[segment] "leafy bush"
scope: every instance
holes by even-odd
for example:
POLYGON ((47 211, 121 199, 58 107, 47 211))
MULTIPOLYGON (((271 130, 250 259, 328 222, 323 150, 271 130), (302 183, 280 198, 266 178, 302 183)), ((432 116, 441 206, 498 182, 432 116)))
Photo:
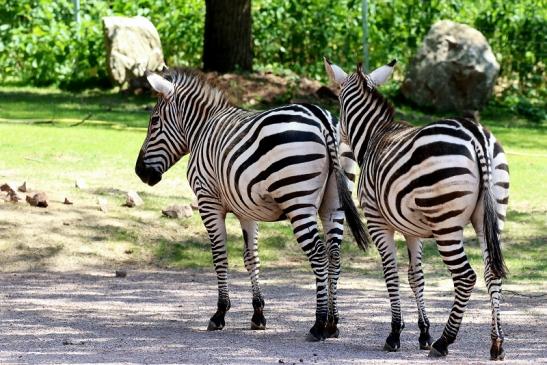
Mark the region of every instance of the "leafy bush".
MULTIPOLYGON (((201 67, 205 5, 203 0, 175 0, 168 2, 161 0, 81 0, 81 25, 77 25, 73 18, 73 5, 71 0, 9 0, 0 12, 0 80, 18 80, 35 85, 58 84, 63 87, 88 86, 108 83, 101 19, 105 15, 146 16, 155 24, 160 34, 167 64, 201 67)), ((522 106, 519 110, 532 110, 545 107, 546 92, 544 76, 547 8, 537 6, 537 0, 521 0, 517 2, 500 0, 486 0, 479 2, 468 0, 413 0, 403 1, 383 0, 369 1, 369 41, 370 67, 377 67, 392 58, 400 60, 399 79, 432 24, 440 19, 448 19, 473 25, 486 35, 501 65, 500 83, 505 91, 500 100, 516 105, 514 99, 527 99, 530 103, 522 106)), ((361 11, 362 0, 252 0, 253 12, 254 65, 256 69, 269 69, 278 72, 289 70, 297 74, 325 80, 321 56, 328 56, 350 70, 363 57, 361 11)))

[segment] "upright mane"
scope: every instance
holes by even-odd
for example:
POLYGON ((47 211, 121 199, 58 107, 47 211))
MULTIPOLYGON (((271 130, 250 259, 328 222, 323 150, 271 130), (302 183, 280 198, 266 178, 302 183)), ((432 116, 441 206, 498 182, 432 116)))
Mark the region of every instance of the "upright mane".
POLYGON ((181 87, 191 87, 195 93, 202 93, 208 102, 216 105, 223 104, 232 106, 232 104, 227 96, 226 96, 224 91, 217 86, 215 82, 207 78, 203 73, 198 70, 190 68, 178 67, 176 68, 170 68, 163 72, 163 77, 172 82, 175 86, 176 93, 181 87))

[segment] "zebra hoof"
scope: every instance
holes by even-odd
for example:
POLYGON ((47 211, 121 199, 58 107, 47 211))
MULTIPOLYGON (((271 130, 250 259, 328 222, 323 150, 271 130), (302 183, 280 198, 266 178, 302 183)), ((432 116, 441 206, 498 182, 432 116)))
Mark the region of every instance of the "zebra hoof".
POLYGON ((420 349, 423 350, 430 350, 433 342, 432 337, 428 334, 430 333, 426 333, 424 334, 420 334, 419 341, 420 349))
POLYGON ((307 342, 315 342, 324 341, 325 339, 325 337, 321 335, 315 335, 310 331, 306 336, 306 338, 305 338, 307 342))
POLYGON ((443 340, 442 342, 442 338, 438 340, 432 345, 428 356, 431 358, 440 358, 444 357, 448 355, 448 350, 447 346, 443 340))
POLYGON ((222 330, 224 327, 224 325, 218 324, 217 324, 212 320, 210 320, 208 325, 207 330, 210 331, 222 330))
POLYGON ((223 329, 225 325, 224 314, 215 313, 215 314, 210 320, 207 329, 209 331, 221 330, 223 329))
POLYGON ((396 352, 400 350, 400 333, 394 333, 392 332, 387 338, 383 348, 384 351, 392 352, 396 352))
POLYGON ((313 342, 324 341, 326 336, 324 335, 326 334, 325 327, 325 322, 317 321, 314 325, 310 330, 306 337, 306 341, 311 342, 313 342))
POLYGON ((503 340, 501 339, 494 339, 496 340, 492 340, 492 346, 490 352, 491 358, 489 359, 496 361, 500 361, 504 360, 505 356, 505 352, 503 348, 502 347, 503 340))
POLYGON ((251 330, 265 330, 266 328, 266 320, 263 314, 262 315, 262 311, 258 312, 257 312, 255 308, 255 312, 251 320, 251 330))
POLYGON ((333 327, 327 326, 326 329, 326 338, 338 338, 340 333, 339 329, 335 326, 333 327))
POLYGON ((399 346, 395 345, 394 346, 390 345, 386 340, 386 343, 384 345, 383 350, 389 352, 396 352, 400 350, 400 344, 399 346))
POLYGON ((266 328, 266 324, 264 323, 258 324, 253 321, 251 321, 251 330, 265 330, 266 328))

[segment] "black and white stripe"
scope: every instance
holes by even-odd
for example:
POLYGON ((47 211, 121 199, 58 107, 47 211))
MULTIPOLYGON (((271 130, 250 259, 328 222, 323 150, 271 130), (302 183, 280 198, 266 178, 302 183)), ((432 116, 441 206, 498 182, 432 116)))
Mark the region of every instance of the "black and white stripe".
POLYGON ((262 112, 253 112, 240 109, 229 104, 220 91, 208 84, 200 75, 186 71, 176 71, 168 73, 166 78, 153 74, 148 77, 152 85, 161 95, 151 117, 148 133, 137 162, 136 171, 143 181, 152 185, 158 182, 164 172, 185 154, 189 153, 188 180, 198 200, 199 211, 210 238, 219 291, 218 308, 209 323, 209 330, 223 329, 225 314, 230 307, 228 288, 228 261, 226 249, 225 215, 230 212, 239 218, 245 242, 244 261, 252 282, 254 314, 252 320, 252 329, 264 329, 266 322, 263 313, 264 301, 258 281, 260 261, 257 252, 257 221, 273 221, 289 219, 298 242, 308 258, 316 278, 317 299, 316 322, 310 332, 310 338, 315 340, 337 335, 336 287, 340 269, 340 246, 345 216, 360 245, 365 246, 364 230, 355 207, 342 168, 353 165, 347 156, 339 161, 337 122, 328 112, 314 105, 293 104, 262 112), (326 236, 325 243, 320 239, 317 220, 318 213, 326 236))
POLYGON ((418 128, 393 120, 394 109, 375 88, 377 80, 386 80, 394 63, 382 67, 381 71, 365 75, 359 66, 356 72, 348 76, 327 61, 326 66, 329 75, 340 83, 341 131, 347 138, 361 168, 358 190, 360 204, 364 211, 370 235, 380 253, 392 311, 392 330, 386 341, 385 350, 396 351, 400 346, 400 334, 404 326, 400 305, 399 282, 396 259, 395 231, 401 232, 406 238, 410 261, 408 277, 416 298, 419 313, 420 347, 424 349, 431 348, 430 356, 445 356, 448 352, 448 347, 456 338, 468 300, 476 280, 476 276, 467 259, 463 243, 463 229, 470 221, 473 225, 482 249, 485 265, 485 277, 492 304, 492 342, 491 355, 494 360, 503 358, 503 334, 500 321, 499 306, 501 291, 501 279, 506 272, 501 253, 499 234, 504 222, 508 199, 509 175, 507 162, 501 146, 490 133, 472 118, 456 118, 443 120, 418 128), (433 345, 429 331, 430 324, 426 313, 423 296, 424 277, 421 265, 422 247, 421 238, 434 238, 441 256, 452 276, 455 289, 455 300, 442 336, 433 345))

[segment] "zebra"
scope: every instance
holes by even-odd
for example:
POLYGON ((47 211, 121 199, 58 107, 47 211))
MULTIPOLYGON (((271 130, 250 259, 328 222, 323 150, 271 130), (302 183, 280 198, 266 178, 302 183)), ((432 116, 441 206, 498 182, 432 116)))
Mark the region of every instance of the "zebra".
POLYGON ((347 153, 344 158, 338 156, 338 121, 327 111, 311 104, 292 104, 261 112, 249 111, 233 106, 221 91, 206 80, 202 74, 188 69, 172 69, 162 74, 148 73, 147 78, 151 86, 160 96, 151 114, 147 135, 138 156, 135 171, 142 181, 152 186, 159 182, 163 174, 184 155, 189 154, 187 177, 198 202, 198 210, 209 236, 218 285, 217 310, 209 321, 208 330, 221 330, 225 325, 225 315, 230 308, 228 288, 225 215, 230 212, 239 219, 244 239, 244 264, 251 278, 254 311, 250 329, 258 330, 265 329, 266 321, 263 311, 265 303, 259 284, 259 259, 257 251, 257 222, 289 219, 296 239, 307 256, 316 279, 316 321, 307 335, 307 340, 314 341, 339 336, 336 297, 337 283, 340 271, 340 250, 345 218, 359 246, 366 249, 365 229, 351 195, 343 168, 351 169, 352 162, 347 153), (321 219, 326 239, 324 243, 320 238, 317 225, 317 214, 321 219))
POLYGON ((507 210, 509 187, 509 170, 503 149, 492 134, 471 117, 444 119, 418 128, 404 122, 394 121, 394 107, 375 89, 389 78, 397 61, 392 61, 368 74, 363 73, 361 65, 349 76, 338 66, 324 58, 327 73, 333 82, 341 87, 339 98, 341 109, 341 138, 348 140, 361 171, 358 183, 358 198, 366 219, 369 233, 380 254, 392 312, 391 331, 385 342, 384 350, 395 351, 400 350, 400 334, 404 327, 401 311, 394 231, 402 233, 406 240, 409 257, 408 279, 417 301, 420 349, 430 349, 429 357, 439 357, 448 355, 448 346, 455 341, 469 297, 476 281, 476 276, 465 255, 463 243, 463 227, 471 221, 481 247, 485 268, 484 276, 490 297, 492 311, 491 348, 491 359, 504 360, 503 335, 500 318, 501 280, 507 273, 501 251, 500 236, 507 210), (442 336, 433 343, 429 332, 430 324, 426 313, 423 295, 425 282, 421 265, 422 253, 422 238, 434 238, 438 249, 451 274, 455 290, 455 300, 442 336))

